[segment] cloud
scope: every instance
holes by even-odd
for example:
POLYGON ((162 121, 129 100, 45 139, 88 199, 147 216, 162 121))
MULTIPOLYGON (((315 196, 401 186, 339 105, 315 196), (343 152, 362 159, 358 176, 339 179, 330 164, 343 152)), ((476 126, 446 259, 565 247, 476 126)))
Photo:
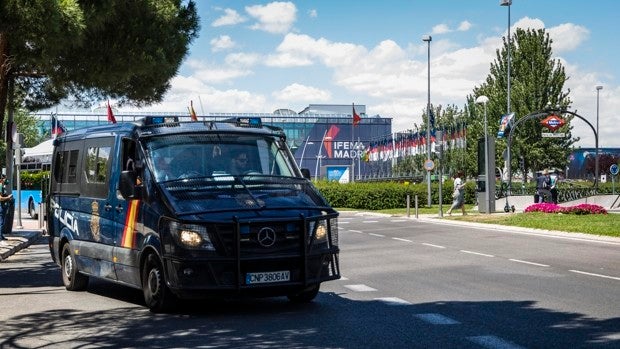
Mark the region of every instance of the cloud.
POLYGON ((216 38, 215 38, 210 41, 211 47, 212 52, 217 52, 230 49, 235 47, 235 43, 231 38, 230 36, 226 35, 222 35, 216 38))
POLYGON ((446 24, 441 24, 435 25, 432 29, 431 34, 434 35, 444 34, 456 31, 468 31, 472 26, 471 22, 466 21, 462 21, 457 28, 458 29, 452 29, 446 24))
POLYGON ((442 34, 447 33, 451 31, 449 28, 446 24, 440 24, 433 27, 432 30, 431 34, 442 34))
POLYGON ((308 16, 311 18, 316 18, 318 15, 318 13, 316 9, 312 9, 308 11, 308 16))
POLYGON ((227 8, 228 9, 224 9, 225 14, 217 19, 211 23, 211 26, 216 27, 230 25, 234 25, 245 22, 248 19, 238 14, 235 10, 227 8))
POLYGON ((472 26, 472 24, 470 22, 466 21, 462 21, 457 29, 459 31, 468 31, 472 26))
POLYGON ((279 34, 283 34, 289 32, 293 24, 296 20, 297 7, 291 2, 272 2, 266 5, 255 5, 245 7, 246 12, 252 17, 258 21, 249 28, 256 30, 262 30, 270 33, 279 34))
POLYGON ((225 63, 229 66, 238 67, 250 67, 254 66, 259 63, 261 59, 261 55, 253 53, 232 53, 227 55, 225 59, 225 63))
POLYGON ((590 32, 584 27, 570 23, 566 23, 549 29, 547 31, 553 41, 553 50, 555 54, 574 50, 582 43, 589 38, 590 32))
POLYGON ((187 64, 195 70, 193 76, 204 82, 216 84, 229 82, 234 79, 254 74, 251 70, 234 67, 210 65, 196 60, 190 60, 187 64))
POLYGON ((276 49, 278 55, 288 55, 291 61, 308 62, 318 61, 330 68, 341 66, 345 66, 353 63, 366 53, 364 46, 347 43, 332 42, 323 38, 315 39, 307 35, 303 35, 288 33, 280 44, 276 49))
POLYGON ((272 94, 278 101, 289 103, 289 104, 297 102, 328 102, 331 98, 331 93, 328 91, 309 86, 301 85, 303 84, 294 83, 287 86, 283 89, 272 94))

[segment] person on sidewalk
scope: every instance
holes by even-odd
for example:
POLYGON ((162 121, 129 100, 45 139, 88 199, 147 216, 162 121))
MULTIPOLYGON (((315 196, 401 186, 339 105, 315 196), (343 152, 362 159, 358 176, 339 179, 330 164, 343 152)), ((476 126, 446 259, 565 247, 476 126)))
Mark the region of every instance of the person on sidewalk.
POLYGON ((463 175, 464 174, 460 171, 455 175, 454 180, 453 203, 449 210, 447 212, 448 215, 451 215, 453 209, 460 208, 462 209, 462 215, 466 215, 464 204, 464 195, 465 183, 462 179, 463 175))
POLYGON ((0 240, 7 240, 3 233, 5 220, 6 220, 8 210, 11 208, 9 204, 12 199, 12 194, 7 195, 5 186, 6 180, 6 175, 1 173, 0 178, 0 240))

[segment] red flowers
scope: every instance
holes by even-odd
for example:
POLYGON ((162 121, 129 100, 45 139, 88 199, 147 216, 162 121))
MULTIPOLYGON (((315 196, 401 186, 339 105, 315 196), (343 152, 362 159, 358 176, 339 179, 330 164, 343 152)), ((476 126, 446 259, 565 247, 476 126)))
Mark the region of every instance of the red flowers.
POLYGON ((536 212, 553 213, 574 214, 578 215, 593 214, 607 214, 607 212, 602 206, 591 204, 581 204, 574 206, 566 207, 562 207, 555 204, 549 203, 537 203, 539 204, 534 204, 527 207, 524 212, 536 212))

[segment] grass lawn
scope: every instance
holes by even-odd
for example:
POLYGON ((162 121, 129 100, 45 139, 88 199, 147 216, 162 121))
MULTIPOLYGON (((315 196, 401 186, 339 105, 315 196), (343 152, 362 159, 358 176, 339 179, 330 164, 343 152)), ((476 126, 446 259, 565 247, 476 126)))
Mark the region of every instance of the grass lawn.
MULTIPOLYGON (((574 232, 605 236, 620 237, 620 214, 608 214, 604 215, 598 214, 581 215, 567 214, 556 214, 536 212, 507 214, 503 213, 488 214, 480 214, 476 211, 472 211, 473 206, 466 206, 467 216, 460 216, 460 210, 454 211, 455 215, 448 217, 445 213, 450 206, 446 204, 443 208, 445 219, 494 224, 570 232, 574 232)), ((439 209, 438 205, 430 208, 424 207, 418 210, 418 214, 437 214, 439 209)), ((406 209, 391 209, 387 210, 380 210, 375 212, 398 215, 406 215, 406 209)), ((410 214, 412 216, 416 215, 414 209, 411 209, 410 214)), ((350 209, 341 208, 337 210, 352 210, 350 209)))

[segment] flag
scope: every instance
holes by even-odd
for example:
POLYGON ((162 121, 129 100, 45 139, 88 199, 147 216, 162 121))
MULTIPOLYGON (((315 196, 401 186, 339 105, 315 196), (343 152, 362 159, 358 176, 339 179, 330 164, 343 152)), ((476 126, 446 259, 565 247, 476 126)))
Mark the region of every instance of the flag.
POLYGON ((116 123, 116 120, 113 114, 112 108, 111 108, 109 100, 107 102, 107 118, 108 122, 116 123))
POLYGON ((352 107, 353 122, 353 126, 357 126, 360 122, 361 121, 361 117, 356 113, 354 106, 354 103, 352 107))
POLYGON ((198 119, 195 111, 193 105, 193 101, 190 101, 190 105, 189 110, 190 116, 192 121, 198 121, 198 119))
POLYGON ((55 115, 52 112, 51 117, 51 131, 52 137, 54 137, 68 131, 64 125, 63 125, 61 121, 57 119, 55 115))

